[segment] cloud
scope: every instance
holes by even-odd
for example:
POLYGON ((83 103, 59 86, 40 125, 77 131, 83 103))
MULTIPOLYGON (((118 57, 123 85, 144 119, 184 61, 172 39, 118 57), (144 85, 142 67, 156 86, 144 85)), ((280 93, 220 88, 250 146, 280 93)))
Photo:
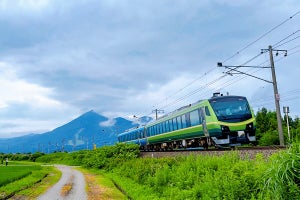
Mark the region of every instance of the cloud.
POLYGON ((12 66, 8 65, 5 63, 0 63, 0 67, 1 71, 4 76, 0 80, 0 85, 1 91, 6 91, 0 94, 0 104, 2 108, 7 107, 11 102, 18 103, 30 102, 36 107, 55 107, 60 106, 60 102, 48 97, 54 92, 49 88, 45 88, 35 84, 33 84, 18 78, 12 66))
POLYGON ((115 125, 116 121, 115 119, 108 119, 107 121, 101 122, 100 121, 99 126, 104 127, 111 127, 115 125))
MULTIPOLYGON (((0 114, 8 119, 31 119, 36 122, 40 119, 47 121, 52 125, 60 120, 62 123, 83 112, 93 109, 99 113, 105 113, 110 117, 151 114, 152 109, 161 108, 169 111, 204 98, 209 98, 213 92, 218 91, 224 93, 237 94, 255 98, 261 87, 266 87, 265 83, 238 75, 222 77, 224 70, 216 67, 217 62, 223 61, 225 65, 240 65, 259 53, 261 49, 275 43, 298 28, 297 17, 244 50, 239 51, 284 19, 288 18, 299 4, 299 1, 278 2, 271 5, 268 1, 250 1, 252 2, 219 0, 209 1, 108 1, 87 0, 79 1, 39 1, 5 0, 0 2, 0 68, 1 72, 0 87, 5 94, 0 95, 0 114), (206 73, 212 69, 212 73, 206 73), (239 52, 229 59, 233 54, 239 52)), ((297 88, 297 70, 294 66, 297 62, 295 57, 284 61, 286 65, 283 70, 278 67, 278 81, 280 91, 289 91, 297 88)), ((250 70, 250 73, 270 80, 270 72, 250 70)), ((263 55, 248 64, 257 66, 268 58, 263 55)), ((15 123, 6 121, 6 127, 15 123)))

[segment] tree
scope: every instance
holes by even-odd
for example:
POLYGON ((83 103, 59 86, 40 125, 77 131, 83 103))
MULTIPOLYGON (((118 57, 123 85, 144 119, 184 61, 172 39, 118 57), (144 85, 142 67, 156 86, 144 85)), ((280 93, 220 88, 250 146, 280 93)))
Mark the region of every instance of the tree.
MULTIPOLYGON (((257 112, 256 117, 256 136, 259 144, 262 145, 275 145, 279 144, 279 141, 277 127, 277 121, 276 112, 274 111, 269 111, 265 108, 263 108, 257 112)), ((297 117, 293 120, 289 115, 289 124, 290 132, 292 136, 292 141, 298 140, 299 142, 300 136, 300 121, 299 117, 297 117)), ((283 121, 284 136, 286 139, 288 134, 287 131, 286 116, 284 116, 283 121)))

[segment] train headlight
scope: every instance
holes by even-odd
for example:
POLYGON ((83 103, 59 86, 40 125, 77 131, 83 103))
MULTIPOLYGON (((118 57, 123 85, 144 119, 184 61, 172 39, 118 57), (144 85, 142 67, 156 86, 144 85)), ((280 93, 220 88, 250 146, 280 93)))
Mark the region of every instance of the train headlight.
POLYGON ((230 131, 228 126, 221 126, 222 133, 223 132, 229 132, 230 131))
POLYGON ((251 123, 249 124, 246 125, 246 130, 253 130, 253 123, 251 123))

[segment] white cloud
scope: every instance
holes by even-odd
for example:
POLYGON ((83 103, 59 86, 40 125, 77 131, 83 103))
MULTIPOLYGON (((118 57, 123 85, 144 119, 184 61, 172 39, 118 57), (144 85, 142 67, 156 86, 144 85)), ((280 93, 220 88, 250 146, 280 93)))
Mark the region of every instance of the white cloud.
MULTIPOLYGON (((0 2, 0 70, 1 74, 0 81, 0 119, 30 119, 37 123, 42 119, 53 125, 52 121, 66 121, 84 111, 93 109, 100 113, 105 113, 111 118, 119 116, 146 115, 156 108, 162 108, 167 112, 200 99, 209 98, 213 92, 219 92, 248 96, 255 101, 257 90, 266 85, 251 78, 242 79, 236 75, 217 80, 225 69, 218 69, 194 82, 187 89, 183 87, 215 66, 217 62, 224 60, 233 54, 294 13, 293 8, 300 7, 297 0, 277 1, 271 5, 269 1, 229 1, 225 0, 205 1, 194 0, 190 1, 109 1, 86 0, 80 1, 4 0, 0 2)), ((259 53, 261 48, 265 48, 298 29, 299 14, 290 21, 225 63, 229 65, 239 65, 259 53)), ((297 54, 294 59, 282 61, 277 69, 279 91, 286 92, 298 89, 297 54)), ((257 73, 252 70, 253 74, 270 80, 270 71, 261 71, 257 73)), ((264 59, 249 63, 256 66, 264 59)), ((106 125, 110 126, 114 121, 106 121, 106 125)), ((7 121, 5 127, 15 124, 7 121)), ((291 44, 282 48, 292 48, 291 44)), ((21 127, 21 122, 15 126, 21 127)))
POLYGON ((5 92, 0 93, 0 104, 2 108, 6 106, 12 102, 16 103, 25 103, 37 108, 42 107, 59 107, 63 105, 58 101, 53 99, 49 96, 53 95, 53 92, 51 88, 47 88, 28 82, 17 77, 16 73, 13 69, 13 67, 5 63, 0 63, 0 70, 3 76, 1 76, 0 81, 0 90, 5 92))
POLYGON ((111 119, 106 120, 108 121, 100 122, 99 125, 105 127, 110 127, 114 126, 116 122, 115 119, 109 118, 111 119))

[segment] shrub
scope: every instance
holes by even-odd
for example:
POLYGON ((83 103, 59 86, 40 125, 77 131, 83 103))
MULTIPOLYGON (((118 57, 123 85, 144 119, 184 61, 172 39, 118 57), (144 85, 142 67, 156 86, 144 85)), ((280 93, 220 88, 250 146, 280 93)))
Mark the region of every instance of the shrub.
POLYGON ((271 158, 271 162, 269 168, 266 172, 262 184, 263 189, 261 194, 262 200, 267 198, 272 199, 287 199, 285 198, 294 199, 300 199, 300 143, 293 143, 287 151, 283 151, 277 154, 274 154, 271 158))
POLYGON ((267 132, 262 134, 261 138, 259 140, 259 145, 263 146, 278 145, 279 145, 279 141, 278 132, 276 131, 267 131, 267 132))

